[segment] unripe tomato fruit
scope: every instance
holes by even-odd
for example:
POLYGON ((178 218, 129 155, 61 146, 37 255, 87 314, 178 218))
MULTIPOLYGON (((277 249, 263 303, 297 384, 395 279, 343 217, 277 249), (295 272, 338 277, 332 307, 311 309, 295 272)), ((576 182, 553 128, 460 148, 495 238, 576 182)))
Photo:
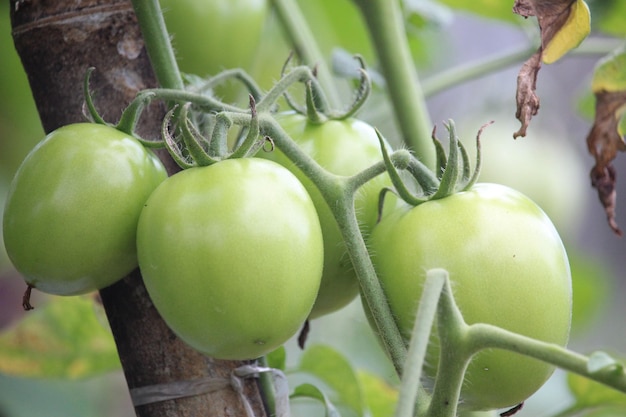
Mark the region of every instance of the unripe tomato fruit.
MULTIPOLYGON (((449 273, 454 297, 467 323, 487 323, 536 339, 564 346, 568 342, 572 304, 571 281, 568 259, 559 235, 550 220, 538 206, 522 194, 505 186, 493 184, 477 184, 470 190, 412 207, 407 206, 390 214, 375 227, 370 240, 372 259, 397 324, 405 337, 409 339, 427 269, 445 268, 449 273)), ((486 410, 513 406, 523 401, 541 387, 553 371, 553 367, 534 359, 503 350, 486 350, 478 353, 469 365, 461 395, 463 407, 472 410, 486 410)), ((428 364, 437 365, 438 351, 435 330, 428 352, 428 364)), ((428 376, 435 377, 436 365, 425 368, 428 376)))
MULTIPOLYGON (((310 123, 306 116, 291 112, 277 115, 277 120, 283 128, 296 143, 321 166, 333 174, 347 176, 356 174, 383 159, 378 138, 373 127, 357 119, 338 121, 331 120, 321 124, 310 123)), ((293 172, 304 185, 312 198, 320 219, 324 240, 324 271, 319 294, 311 315, 312 319, 340 309, 354 299, 359 294, 359 284, 346 250, 342 235, 331 211, 318 189, 279 149, 267 153, 259 152, 258 156, 276 161, 293 172)), ((378 198, 381 188, 392 185, 386 173, 370 181, 360 189, 355 204, 357 216, 363 234, 367 236, 376 222, 378 211, 378 198)))
POLYGON ((7 252, 16 269, 21 273, 28 284, 44 292, 60 295, 75 295, 103 288, 117 281, 137 267, 136 242, 136 227, 143 205, 151 193, 168 175, 157 157, 133 137, 108 126, 89 123, 79 123, 65 126, 53 131, 29 153, 17 171, 8 194, 3 219, 3 234, 7 252))
MULTIPOLYGON (((203 77, 215 75, 225 69, 242 68, 249 71, 254 60, 269 9, 267 0, 160 0, 164 18, 168 31, 172 36, 172 41, 179 67, 184 72, 198 75, 203 77)), ((234 98, 235 90, 227 88, 218 90, 218 95, 226 94, 229 100, 234 98)))
POLYGON ((244 360, 262 356, 284 343, 298 331, 311 311, 320 283, 323 261, 323 249, 321 229, 312 201, 304 188, 294 175, 278 164, 257 157, 222 161, 210 166, 188 169, 174 175, 160 185, 150 197, 140 217, 137 242, 140 268, 149 294, 155 306, 169 327, 185 342, 206 355, 220 359, 244 360))

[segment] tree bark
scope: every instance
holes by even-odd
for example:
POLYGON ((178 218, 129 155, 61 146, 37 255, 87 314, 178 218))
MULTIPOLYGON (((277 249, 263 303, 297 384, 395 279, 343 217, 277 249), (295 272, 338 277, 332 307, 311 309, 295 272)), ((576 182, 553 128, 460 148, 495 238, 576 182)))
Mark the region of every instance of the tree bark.
MULTIPOLYGON (((96 70, 92 76, 91 87, 96 105, 106 121, 116 122, 124 108, 140 89, 155 87, 157 83, 149 61, 131 3, 127 0, 10 0, 14 42, 27 74, 44 129, 47 133, 66 124, 83 121, 83 81, 87 68, 94 66, 96 70)), ((139 270, 135 271, 121 281, 101 291, 100 293, 115 339, 129 389, 180 381, 189 381, 207 377, 228 378, 242 362, 220 361, 208 359, 179 340, 164 323, 148 297, 139 270)), ((137 406, 134 410, 139 417, 245 416, 244 401, 234 390, 228 387, 211 393, 137 406)), ((138 128, 142 136, 149 138, 158 136, 165 108, 157 104, 147 110, 138 128)), ((256 416, 264 416, 265 412, 256 380, 243 380, 244 395, 256 416)), ((160 156, 171 175, 178 169, 166 152, 160 152, 160 156)))

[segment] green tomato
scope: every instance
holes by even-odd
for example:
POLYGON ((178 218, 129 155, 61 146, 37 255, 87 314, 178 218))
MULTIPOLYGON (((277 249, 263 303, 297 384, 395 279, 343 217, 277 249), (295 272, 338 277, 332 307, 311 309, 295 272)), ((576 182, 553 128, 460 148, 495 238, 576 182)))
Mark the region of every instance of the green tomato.
POLYGON ((147 202, 139 221, 137 242, 140 268, 151 299, 167 324, 185 342, 206 355, 220 359, 242 360, 259 357, 277 348, 297 332, 311 311, 320 284, 323 261, 323 248, 320 224, 311 199, 302 185, 288 170, 273 162, 255 158, 226 160, 206 167, 188 169, 172 176, 158 187, 147 202))
MULTIPOLYGON (((559 232, 566 241, 573 239, 582 228, 588 193, 588 170, 583 159, 574 146, 556 133, 543 131, 536 127, 533 132, 524 138, 513 140, 510 133, 516 130, 515 124, 498 123, 486 128, 481 139, 482 162, 479 181, 506 185, 522 192, 538 204, 553 221, 559 232)), ((475 153, 475 146, 469 146, 469 153, 475 153)))
MULTIPOLYGON (((537 205, 522 194, 505 186, 493 184, 477 184, 470 190, 412 207, 406 206, 396 210, 381 221, 373 231, 370 241, 373 262, 394 316, 403 335, 409 338, 427 269, 444 268, 449 272, 454 297, 467 323, 487 323, 536 339, 564 346, 568 340, 571 320, 572 296, 570 270, 567 256, 561 240, 551 221, 537 205)), ((541 387, 553 371, 553 367, 534 359, 503 350, 484 350, 475 355, 468 367, 462 392, 462 406, 471 410, 485 410, 513 406, 523 401, 541 387)), ((438 351, 435 331, 428 352, 428 363, 437 364, 438 351)), ((428 366, 425 371, 432 377, 436 374, 436 366, 428 366)))
POLYGON ((181 71, 201 76, 214 75, 226 69, 239 68, 249 70, 253 62, 268 12, 267 0, 160 0, 167 28, 172 37, 178 63, 181 71))
MULTIPOLYGON (((311 124, 306 117, 295 113, 278 114, 277 120, 293 140, 309 155, 324 168, 333 174, 346 176, 353 175, 382 160, 380 145, 374 129, 366 123, 356 119, 341 121, 328 121, 322 124, 311 124)), ((337 310, 346 305, 359 294, 359 284, 346 250, 341 233, 332 213, 318 189, 279 149, 266 153, 258 153, 261 157, 271 159, 286 167, 295 174, 304 185, 312 198, 320 219, 324 240, 324 270, 321 287, 310 318, 315 318, 337 310)), ((390 178, 385 174, 377 177, 361 188, 355 203, 358 220, 363 233, 366 237, 377 220, 379 191, 384 187, 391 186, 390 178)))
POLYGON ((7 252, 13 264, 29 285, 44 292, 61 295, 81 294, 108 286, 132 271, 138 264, 135 245, 137 221, 144 204, 151 193, 167 176, 165 169, 156 156, 145 148, 133 137, 108 126, 88 123, 66 125, 52 132, 30 152, 16 173, 8 194, 3 219, 3 235, 7 252))

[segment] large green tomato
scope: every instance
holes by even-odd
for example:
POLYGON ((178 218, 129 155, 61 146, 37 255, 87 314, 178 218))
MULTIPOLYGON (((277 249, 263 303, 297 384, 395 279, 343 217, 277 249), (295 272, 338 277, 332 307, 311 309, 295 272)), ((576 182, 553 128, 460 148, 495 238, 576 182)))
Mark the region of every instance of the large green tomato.
POLYGON ((167 28, 173 38, 173 44, 181 71, 202 76, 215 75, 221 71, 238 67, 249 70, 254 60, 268 12, 268 0, 160 0, 167 28))
MULTIPOLYGON (((328 121, 322 124, 311 124, 306 117, 295 113, 278 114, 277 120, 292 139, 324 168, 334 174, 347 176, 353 175, 382 160, 380 145, 374 129, 366 123, 356 119, 341 121, 328 121)), ((305 186, 312 197, 321 222, 324 239, 324 271, 320 292, 310 317, 314 318, 335 311, 352 301, 359 293, 358 281, 347 253, 340 230, 326 202, 316 187, 279 149, 266 153, 260 152, 259 156, 271 159, 286 167, 294 173, 305 186)), ((384 174, 377 177, 360 189, 355 205, 358 219, 363 233, 367 235, 376 222, 378 213, 378 200, 380 189, 391 185, 388 175, 384 174)))
MULTIPOLYGON (((566 241, 576 236, 582 227, 588 192, 588 169, 577 149, 556 133, 543 131, 536 127, 527 137, 516 140, 510 139, 511 134, 516 128, 515 123, 510 124, 497 122, 485 130, 481 138, 482 146, 482 162, 479 181, 502 184, 522 192, 538 204, 552 220, 561 235, 566 241)), ((470 154, 475 153, 475 147, 469 145, 468 150, 470 154)))
MULTIPOLYGON (((413 207, 403 207, 386 216, 373 231, 370 241, 373 262, 397 323, 406 338, 410 335, 426 272, 433 268, 444 268, 449 272, 454 296, 467 323, 487 323, 540 340, 564 346, 568 342, 572 304, 571 280, 568 259, 559 235, 550 220, 536 204, 520 193, 505 186, 493 184, 477 184, 471 190, 413 207)), ((531 358, 501 350, 480 351, 469 364, 462 392, 462 406, 475 411, 508 407, 522 402, 539 388, 553 372, 553 367, 531 358)), ((437 364, 437 343, 431 343, 428 363, 437 364)), ((427 367, 427 373, 433 377, 437 367, 427 367)))
POLYGON ((16 269, 21 273, 28 284, 44 292, 61 295, 73 295, 100 289, 117 281, 137 267, 136 242, 136 227, 143 205, 151 193, 167 176, 165 169, 155 155, 146 149, 134 138, 109 126, 87 123, 64 126, 52 132, 30 152, 18 170, 9 190, 3 217, 3 235, 7 252, 16 269))
POLYGON ((184 341, 206 355, 220 359, 244 360, 259 357, 280 346, 298 331, 311 311, 320 284, 323 261, 323 249, 321 229, 312 201, 304 188, 294 175, 278 164, 257 158, 226 160, 207 167, 189 169, 176 174, 160 185, 150 197, 140 217, 137 242, 140 268, 153 303, 171 329, 184 341))

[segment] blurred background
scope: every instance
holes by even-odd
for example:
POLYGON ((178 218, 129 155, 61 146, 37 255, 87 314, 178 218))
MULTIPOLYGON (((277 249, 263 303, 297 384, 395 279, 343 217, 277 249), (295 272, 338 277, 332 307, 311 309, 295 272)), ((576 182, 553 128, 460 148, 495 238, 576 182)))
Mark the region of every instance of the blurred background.
MULTIPOLYGON (((553 220, 566 244, 573 270, 575 299, 574 326, 570 347, 582 353, 604 348, 623 356, 626 352, 626 309, 622 300, 625 294, 626 242, 612 233, 588 177, 593 161, 587 153, 585 139, 591 125, 588 110, 590 105, 589 86, 594 66, 602 54, 571 54, 555 64, 543 66, 539 74, 537 91, 542 103, 539 114, 533 118, 526 137, 513 140, 512 135, 519 127, 515 114, 516 76, 522 61, 517 60, 488 75, 442 91, 435 91, 434 82, 444 71, 500 54, 506 54, 530 48, 537 44, 536 22, 532 19, 508 22, 484 18, 429 1, 410 18, 411 46, 426 91, 431 118, 441 129, 443 120, 454 119, 462 140, 471 148, 477 131, 486 121, 496 122, 483 133, 484 167, 481 180, 507 184, 527 194, 541 206, 553 220)), ((52 377, 31 378, 0 372, 0 417, 76 416, 87 417, 129 417, 134 415, 121 370, 112 370, 92 377, 70 380, 52 377)), ((0 4, 0 98, 0 207, 2 207, 12 176, 30 149, 44 137, 27 81, 11 39, 8 2, 0 4)), ((348 0, 299 2, 330 63, 340 71, 346 56, 361 52, 374 71, 375 92, 359 116, 379 128, 392 143, 399 147, 401 140, 384 93, 384 87, 376 77, 375 58, 356 10, 348 0)), ((360 300, 356 300, 344 310, 313 321, 308 343, 330 345, 348 357, 356 368, 371 371, 394 383, 393 371, 370 331, 361 309, 360 300)), ((268 89, 277 78, 289 48, 276 16, 270 13, 247 69, 268 89)), ((24 314, 21 307, 21 298, 25 285, 10 263, 0 243, 0 331, 10 331, 24 314)), ((571 403, 563 373, 557 372, 547 385, 530 399, 519 416, 551 416, 571 403)), ((615 162, 618 174, 617 222, 626 228, 626 161, 621 155, 615 162)), ((301 353, 292 340, 287 346, 287 364, 295 366, 301 353)), ((602 16, 603 8, 615 2, 589 1, 590 6, 602 16)), ((41 306, 52 298, 37 294, 34 302, 41 306)), ((589 41, 606 40, 606 33, 594 33, 589 41)), ((626 13, 621 15, 622 26, 626 28, 626 13)), ((5 370, 7 366, 0 356, 0 369, 5 370)))

